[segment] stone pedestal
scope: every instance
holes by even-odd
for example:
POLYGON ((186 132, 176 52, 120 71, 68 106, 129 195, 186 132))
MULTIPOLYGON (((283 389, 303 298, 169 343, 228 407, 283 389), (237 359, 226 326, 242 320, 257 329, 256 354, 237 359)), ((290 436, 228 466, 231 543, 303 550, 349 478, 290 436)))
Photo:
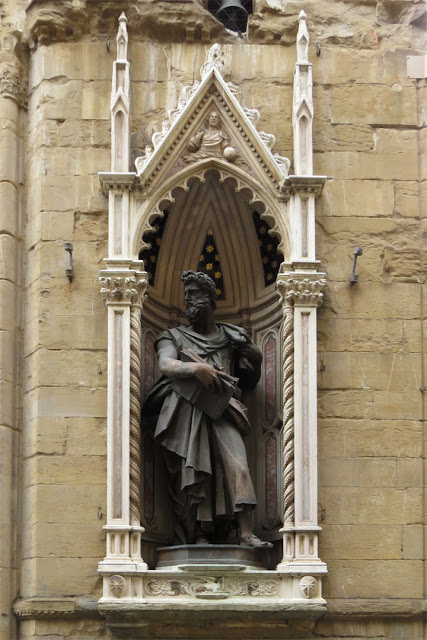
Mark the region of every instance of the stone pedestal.
POLYGON ((158 550, 158 562, 156 568, 161 569, 175 567, 181 569, 202 567, 204 570, 208 570, 222 568, 241 570, 248 568, 262 568, 262 550, 257 550, 247 546, 231 545, 207 545, 181 545, 161 547, 158 550))

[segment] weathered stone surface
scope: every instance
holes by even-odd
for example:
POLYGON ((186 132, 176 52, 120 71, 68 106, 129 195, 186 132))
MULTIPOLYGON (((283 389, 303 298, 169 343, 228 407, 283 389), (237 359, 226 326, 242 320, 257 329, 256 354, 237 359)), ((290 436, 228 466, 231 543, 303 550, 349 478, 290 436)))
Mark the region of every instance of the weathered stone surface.
POLYGON ((360 85, 333 87, 331 97, 331 117, 333 123, 363 123, 377 126, 399 124, 409 126, 417 124, 417 115, 415 93, 415 87, 403 87, 396 82, 391 88, 379 85, 360 85))
POLYGON ((340 318, 369 319, 373 320, 396 319, 420 319, 419 285, 412 283, 397 283, 383 284, 372 282, 368 286, 351 288, 347 283, 341 284, 336 288, 329 289, 330 301, 326 299, 326 303, 340 318))
MULTIPOLYGON (((364 458, 358 459, 346 458, 342 459, 332 458, 325 458, 319 461, 319 486, 328 487, 346 486, 351 487, 385 487, 402 486, 397 480, 397 461, 394 459, 384 459, 364 458)), ((407 486, 419 486, 411 484, 407 486)))
MULTIPOLYGON (((35 485, 25 488, 23 492, 24 505, 27 515, 26 525, 31 535, 31 528, 38 523, 40 512, 47 514, 48 518, 43 519, 47 523, 55 523, 68 525, 79 524, 93 524, 99 520, 98 513, 106 513, 106 496, 105 485, 74 485, 70 476, 70 485, 35 485), (65 495, 68 499, 63 501, 65 495)), ((103 523, 99 523, 100 529, 103 523)))
POLYGON ((339 560, 331 560, 329 566, 336 579, 332 582, 329 578, 325 579, 325 597, 349 597, 370 598, 382 591, 383 597, 395 597, 396 581, 399 585, 399 595, 403 598, 422 598, 422 562, 416 561, 390 560, 386 561, 374 560, 347 560, 343 562, 339 560))
POLYGON ((420 610, 417 600, 389 599, 377 600, 350 598, 338 599, 330 599, 330 609, 331 617, 327 616, 317 622, 316 629, 320 636, 326 640, 332 640, 332 638, 351 637, 357 640, 365 640, 369 638, 377 639, 382 637, 393 638, 407 638, 413 640, 424 640, 423 621, 407 619, 412 615, 420 610), (380 619, 379 613, 382 609, 381 604, 387 602, 388 619, 380 619), (394 616, 399 620, 393 620, 394 616))
POLYGON ((57 43, 52 46, 39 46, 32 55, 32 63, 29 81, 29 92, 33 92, 41 83, 54 82, 61 78, 78 81, 83 80, 91 81, 111 79, 111 73, 112 55, 105 55, 106 47, 104 42, 57 43))
POLYGON ((421 328, 418 320, 377 319, 374 324, 370 319, 352 319, 328 318, 327 322, 322 322, 323 313, 321 308, 319 314, 318 348, 320 354, 324 351, 332 351, 339 352, 344 351, 363 352, 400 353, 419 352, 421 341, 421 328))
POLYGON ((66 455, 54 456, 56 455, 36 455, 32 457, 27 461, 26 481, 26 486, 31 486, 35 484, 53 485, 67 485, 72 477, 73 483, 77 486, 82 485, 86 486, 93 485, 99 485, 104 486, 106 470, 106 461, 105 456, 88 456, 80 454, 76 456, 66 455))
POLYGON ((330 559, 353 560, 359 559, 374 560, 400 560, 402 556, 402 536, 407 529, 411 529, 411 526, 404 527, 396 526, 359 525, 326 525, 322 523, 322 531, 319 538, 322 551, 322 556, 328 564, 330 559))
POLYGON ((23 549, 23 558, 82 557, 94 558, 105 553, 105 534, 102 529, 103 520, 98 520, 92 524, 87 523, 83 524, 75 523, 67 525, 55 523, 55 524, 50 523, 37 525, 29 540, 29 547, 23 549))
POLYGON ((418 421, 400 420, 395 419, 389 420, 358 420, 353 418, 349 419, 320 419, 319 424, 319 458, 334 456, 356 458, 370 456, 378 458, 387 457, 417 458, 422 455, 422 427, 418 421))
POLYGON ((371 151, 374 147, 374 138, 372 128, 367 125, 331 124, 316 120, 313 132, 313 146, 315 152, 324 150, 325 146, 332 151, 371 151))
POLYGON ((358 487, 330 487, 324 488, 320 487, 319 498, 323 520, 327 524, 361 524, 368 525, 374 522, 379 525, 418 524, 422 517, 421 489, 414 488, 406 489, 399 489, 383 487, 379 488, 366 487, 362 489, 358 487))
POLYGON ((427 251, 415 246, 407 246, 399 248, 389 247, 384 247, 382 254, 384 260, 383 267, 385 274, 398 281, 403 282, 420 282, 424 281, 427 262, 427 251))
POLYGON ((319 373, 318 381, 320 389, 375 389, 393 391, 418 390, 420 386, 421 363, 420 354, 405 355, 401 354, 386 354, 338 353, 322 353, 322 369, 319 373))
POLYGON ((402 555, 403 559, 412 559, 421 560, 425 557, 423 545, 423 526, 421 525, 410 525, 402 529, 402 555))
POLYGON ((107 364, 105 351, 80 351, 77 362, 75 350, 68 351, 39 349, 27 358, 27 374, 24 387, 25 391, 31 390, 38 386, 49 387, 82 387, 86 386, 93 387, 106 387, 107 364))
POLYGON ((97 575, 96 569, 98 558, 88 558, 72 557, 70 558, 41 558, 23 559, 22 566, 26 573, 26 592, 21 594, 25 598, 34 593, 43 596, 47 596, 53 593, 60 595, 87 595, 94 594, 100 597, 101 593, 100 586, 100 579, 97 575), (64 576, 68 577, 65 581, 64 576))
POLYGON ((321 153, 314 153, 314 174, 332 176, 337 179, 361 179, 368 180, 375 176, 379 180, 393 180, 397 175, 400 180, 418 180, 418 159, 416 153, 409 151, 401 153, 389 153, 385 154, 366 152, 351 152, 325 151, 321 153))
POLYGON ((323 45, 321 48, 321 55, 313 59, 313 72, 316 84, 339 85, 348 85, 349 83, 364 84, 368 86, 372 83, 379 84, 383 82, 383 61, 381 55, 377 52, 347 49, 348 48, 323 45))
POLYGON ((91 388, 87 387, 75 388, 62 387, 48 388, 39 387, 36 389, 26 394, 25 399, 26 414, 28 420, 32 420, 38 416, 43 417, 47 416, 70 417, 105 417, 107 404, 106 392, 106 388, 91 388))
POLYGON ((42 421, 35 417, 34 421, 25 423, 23 429, 23 452, 24 458, 33 456, 36 453, 50 455, 52 454, 61 455, 65 454, 67 439, 67 428, 65 418, 56 417, 45 417, 42 421))

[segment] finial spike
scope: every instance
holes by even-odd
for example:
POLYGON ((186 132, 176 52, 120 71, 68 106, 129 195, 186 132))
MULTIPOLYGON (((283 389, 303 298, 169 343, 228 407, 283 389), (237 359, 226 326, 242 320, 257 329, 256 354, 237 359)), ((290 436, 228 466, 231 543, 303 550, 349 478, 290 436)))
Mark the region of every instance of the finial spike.
POLYGON ((300 63, 304 63, 308 62, 308 53, 309 35, 307 25, 307 17, 304 11, 305 10, 301 10, 298 20, 299 20, 299 25, 297 37, 297 61, 300 63))

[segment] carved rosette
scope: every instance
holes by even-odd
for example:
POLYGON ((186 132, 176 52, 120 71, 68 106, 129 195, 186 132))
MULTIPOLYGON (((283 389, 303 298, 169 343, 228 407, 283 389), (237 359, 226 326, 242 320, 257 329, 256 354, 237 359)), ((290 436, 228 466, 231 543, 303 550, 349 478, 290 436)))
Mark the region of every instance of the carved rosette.
POLYGON ((116 574, 110 577, 109 582, 110 591, 113 596, 117 598, 121 597, 123 593, 125 585, 125 579, 121 576, 116 574))
POLYGON ((299 585, 300 585, 300 590, 304 597, 308 599, 312 598, 316 591, 317 587, 317 579, 312 576, 305 576, 301 578, 299 585))

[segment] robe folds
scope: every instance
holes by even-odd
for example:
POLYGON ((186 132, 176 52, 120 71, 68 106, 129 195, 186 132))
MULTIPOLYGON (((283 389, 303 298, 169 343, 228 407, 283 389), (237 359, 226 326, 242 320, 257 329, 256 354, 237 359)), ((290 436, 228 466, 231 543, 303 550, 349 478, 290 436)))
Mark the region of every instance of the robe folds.
MULTIPOLYGON (((234 397, 219 418, 212 419, 197 406, 183 397, 177 390, 177 381, 163 376, 153 387, 149 393, 143 407, 143 419, 154 422, 154 440, 164 448, 166 462, 170 476, 170 491, 178 519, 182 521, 187 541, 192 527, 184 522, 192 519, 199 523, 199 529, 208 531, 217 518, 233 516, 247 505, 256 506, 256 498, 249 471, 245 447, 242 437, 249 429, 245 407, 234 397)), ((165 330, 156 341, 156 350, 166 340, 172 342, 176 351, 176 360, 186 360, 182 350, 190 348, 212 365, 237 378, 242 389, 254 388, 260 376, 261 353, 249 339, 245 329, 225 323, 216 325, 216 331, 206 336, 196 333, 191 325, 165 330), (251 347, 243 349, 247 344, 251 347)), ((194 378, 194 384, 203 384, 194 378)))

